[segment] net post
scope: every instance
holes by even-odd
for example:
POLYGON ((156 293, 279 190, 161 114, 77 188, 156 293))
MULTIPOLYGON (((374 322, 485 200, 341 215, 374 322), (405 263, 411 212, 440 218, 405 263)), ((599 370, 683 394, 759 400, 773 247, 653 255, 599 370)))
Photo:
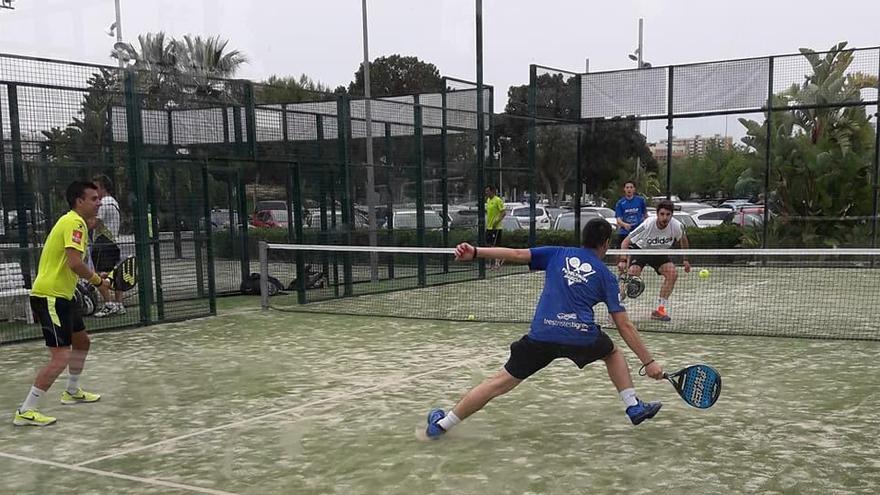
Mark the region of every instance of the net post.
MULTIPOLYGON (((536 167, 536 144, 537 88, 537 66, 531 63, 530 68, 530 79, 528 97, 528 111, 529 115, 528 134, 528 158, 529 176, 528 183, 530 199, 529 204, 530 212, 528 245, 533 248, 536 244, 535 201, 536 167)), ((481 277, 484 276, 484 270, 481 264, 481 277)))
POLYGON ((262 310, 267 310, 269 306, 268 279, 268 243, 264 240, 259 240, 260 283, 261 305, 262 310))

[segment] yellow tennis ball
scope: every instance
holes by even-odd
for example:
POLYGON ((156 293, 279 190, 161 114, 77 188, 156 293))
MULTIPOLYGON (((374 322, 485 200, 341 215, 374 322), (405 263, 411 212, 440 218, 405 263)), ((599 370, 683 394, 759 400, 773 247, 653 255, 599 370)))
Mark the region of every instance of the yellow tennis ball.
POLYGON ((703 269, 699 271, 699 278, 702 280, 707 280, 710 276, 710 271, 707 269, 703 269))
POLYGON ((475 320, 475 315, 473 314, 469 314, 467 317, 468 320, 475 320))

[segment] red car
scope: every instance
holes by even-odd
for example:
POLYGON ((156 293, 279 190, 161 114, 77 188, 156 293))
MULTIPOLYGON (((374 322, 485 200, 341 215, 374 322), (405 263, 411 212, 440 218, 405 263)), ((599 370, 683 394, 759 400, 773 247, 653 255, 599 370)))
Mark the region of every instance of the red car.
POLYGON ((288 218, 286 210, 262 210, 253 214, 250 223, 253 227, 262 228, 288 228, 288 218))

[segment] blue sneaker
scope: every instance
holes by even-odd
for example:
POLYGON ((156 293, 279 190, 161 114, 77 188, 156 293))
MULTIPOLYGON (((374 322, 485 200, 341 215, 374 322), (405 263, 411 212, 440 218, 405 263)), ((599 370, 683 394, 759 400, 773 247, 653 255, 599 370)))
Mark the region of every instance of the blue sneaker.
POLYGON ((634 425, 637 425, 646 420, 654 417, 658 413, 662 406, 662 402, 644 402, 638 399, 638 405, 627 407, 626 412, 634 425))
POLYGON ((438 438, 447 432, 437 423, 447 415, 442 409, 434 409, 429 412, 427 419, 427 423, 426 434, 428 438, 433 439, 438 438))

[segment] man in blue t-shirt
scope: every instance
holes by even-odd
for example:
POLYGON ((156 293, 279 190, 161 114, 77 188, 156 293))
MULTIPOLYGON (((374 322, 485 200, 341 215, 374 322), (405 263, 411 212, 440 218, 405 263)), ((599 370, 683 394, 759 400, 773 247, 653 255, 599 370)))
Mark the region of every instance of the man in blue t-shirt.
POLYGON ((510 346, 510 357, 502 370, 471 390, 447 413, 440 408, 429 412, 426 434, 429 438, 437 438, 463 420, 484 407, 492 399, 510 391, 527 378, 559 358, 568 358, 581 368, 596 360, 605 361, 609 375, 626 407, 626 412, 634 425, 651 418, 661 409, 661 402, 642 402, 636 395, 627 363, 622 353, 595 322, 593 307, 600 302, 606 305, 623 339, 643 364, 647 375, 658 380, 663 378, 663 369, 652 357, 619 301, 618 282, 602 261, 610 243, 611 227, 604 219, 593 219, 583 229, 582 248, 556 247, 542 247, 530 249, 478 248, 464 242, 456 247, 456 260, 470 261, 476 258, 501 259, 508 262, 528 264, 532 270, 545 270, 545 283, 529 332, 510 346))
POLYGON ((634 181, 627 181, 624 185, 624 196, 619 199, 615 207, 616 219, 618 227, 618 240, 617 245, 619 246, 629 233, 645 220, 648 216, 646 203, 643 197, 636 195, 636 185, 634 181))

